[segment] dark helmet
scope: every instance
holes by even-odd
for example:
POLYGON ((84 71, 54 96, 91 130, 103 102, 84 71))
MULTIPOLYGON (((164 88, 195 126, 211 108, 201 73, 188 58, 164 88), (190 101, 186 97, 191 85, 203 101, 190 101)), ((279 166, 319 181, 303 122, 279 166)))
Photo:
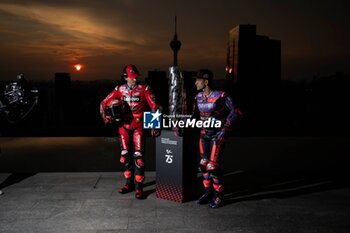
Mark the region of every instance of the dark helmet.
POLYGON ((118 99, 114 99, 116 100, 110 101, 111 102, 107 103, 107 107, 105 110, 105 115, 108 116, 112 117, 112 121, 111 122, 121 123, 122 122, 123 110, 123 101, 118 99))

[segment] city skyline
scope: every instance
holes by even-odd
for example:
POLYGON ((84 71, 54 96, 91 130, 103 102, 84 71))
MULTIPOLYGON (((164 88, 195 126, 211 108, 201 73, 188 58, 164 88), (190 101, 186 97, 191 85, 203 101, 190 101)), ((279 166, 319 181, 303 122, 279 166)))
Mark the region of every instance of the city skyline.
POLYGON ((178 1, 171 4, 163 1, 108 1, 100 2, 79 0, 73 1, 5 0, 0 3, 0 80, 13 79, 17 73, 24 72, 29 79, 52 80, 55 72, 70 72, 73 80, 118 79, 123 65, 133 63, 139 67, 144 78, 148 70, 166 70, 172 63, 172 52, 169 44, 174 34, 174 15, 178 16, 178 36, 182 43, 182 47, 179 53, 179 67, 183 70, 196 70, 203 67, 212 68, 217 78, 225 78, 226 53, 229 30, 240 24, 257 24, 257 33, 282 41, 282 79, 300 80, 314 76, 330 75, 339 70, 350 74, 349 61, 350 47, 347 42, 350 38, 347 23, 350 17, 346 11, 348 3, 344 1, 333 3, 327 1, 322 3, 311 1, 307 3, 300 1, 277 3, 273 1, 264 2, 254 1, 245 2, 203 1, 201 3, 178 1), (74 71, 74 64, 82 64, 83 68, 80 72, 74 71))

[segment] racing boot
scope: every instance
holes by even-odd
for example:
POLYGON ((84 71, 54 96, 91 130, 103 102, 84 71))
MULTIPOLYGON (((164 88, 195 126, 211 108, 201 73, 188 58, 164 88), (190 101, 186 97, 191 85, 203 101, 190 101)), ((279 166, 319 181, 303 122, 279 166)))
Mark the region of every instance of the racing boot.
POLYGON ((124 174, 124 175, 126 179, 126 184, 121 187, 118 191, 119 193, 123 194, 128 193, 134 190, 135 189, 134 182, 132 175, 133 174, 129 171, 125 171, 124 174))
POLYGON ((135 176, 136 185, 136 189, 135 198, 140 199, 140 200, 145 198, 144 197, 143 186, 144 176, 138 175, 135 176))
POLYGON ((143 188, 138 188, 136 189, 135 198, 142 200, 140 199, 144 199, 143 190, 143 188))
POLYGON ((132 179, 127 179, 126 182, 126 184, 121 187, 118 191, 119 193, 123 194, 131 192, 135 189, 134 184, 132 179))
POLYGON ((213 191, 211 187, 207 188, 206 188, 202 196, 196 201, 198 205, 199 203, 200 205, 209 203, 209 201, 211 198, 213 194, 213 191))
POLYGON ((215 191, 212 199, 209 205, 209 207, 215 209, 215 208, 219 208, 222 204, 223 198, 223 194, 220 192, 215 191))
POLYGON ((205 190, 202 196, 196 201, 198 205, 199 204, 207 204, 211 198, 213 193, 212 181, 213 180, 209 179, 209 173, 204 173, 203 176, 203 185, 205 190))

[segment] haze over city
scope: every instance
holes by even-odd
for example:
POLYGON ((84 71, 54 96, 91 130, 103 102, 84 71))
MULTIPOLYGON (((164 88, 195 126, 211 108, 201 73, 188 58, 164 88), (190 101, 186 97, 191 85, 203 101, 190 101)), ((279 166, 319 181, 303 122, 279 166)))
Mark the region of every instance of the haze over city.
POLYGON ((73 1, 3 0, 0 4, 0 80, 13 79, 17 73, 23 72, 31 80, 52 80, 55 72, 70 72, 73 80, 87 80, 118 79, 123 65, 130 63, 136 64, 145 78, 148 70, 166 70, 172 63, 172 51, 168 45, 174 34, 174 15, 178 15, 178 36, 182 43, 179 55, 179 65, 182 70, 196 70, 203 67, 212 68, 217 78, 224 78, 228 35, 229 30, 239 24, 257 24, 257 34, 266 35, 273 39, 281 40, 282 48, 282 79, 300 80, 309 79, 315 76, 329 75, 337 71, 350 73, 349 63, 350 59, 350 32, 348 24, 350 17, 348 13, 349 3, 345 1, 288 1, 284 2, 272 1, 200 1, 135 1, 131 0, 111 1, 88 1, 77 0, 73 1), (80 71, 73 70, 75 64, 83 64, 80 71))

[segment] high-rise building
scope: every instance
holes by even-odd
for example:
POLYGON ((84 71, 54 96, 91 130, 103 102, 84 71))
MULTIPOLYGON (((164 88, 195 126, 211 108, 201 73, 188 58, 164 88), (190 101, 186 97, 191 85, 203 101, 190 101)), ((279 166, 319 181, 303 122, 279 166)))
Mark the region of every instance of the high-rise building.
POLYGON ((270 85, 274 85, 278 84, 281 78, 281 41, 271 39, 267 36, 256 35, 256 25, 238 25, 229 31, 229 38, 227 51, 227 55, 226 78, 235 84, 253 86, 270 85))

